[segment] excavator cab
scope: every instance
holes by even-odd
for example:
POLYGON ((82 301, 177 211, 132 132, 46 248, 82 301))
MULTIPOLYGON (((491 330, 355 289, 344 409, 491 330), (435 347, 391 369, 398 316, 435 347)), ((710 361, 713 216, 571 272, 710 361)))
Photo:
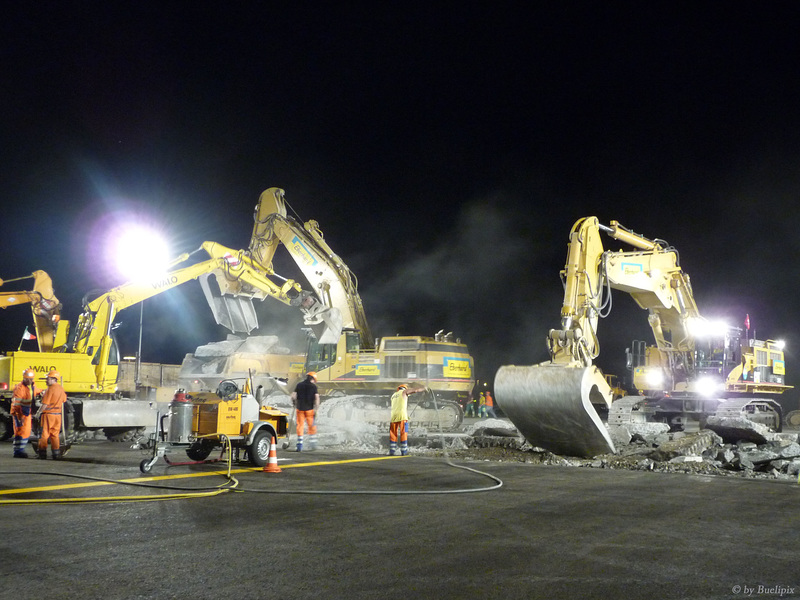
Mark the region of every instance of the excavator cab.
POLYGON ((313 335, 308 335, 307 354, 305 372, 312 371, 319 372, 329 368, 336 363, 337 355, 337 344, 323 344, 313 335))

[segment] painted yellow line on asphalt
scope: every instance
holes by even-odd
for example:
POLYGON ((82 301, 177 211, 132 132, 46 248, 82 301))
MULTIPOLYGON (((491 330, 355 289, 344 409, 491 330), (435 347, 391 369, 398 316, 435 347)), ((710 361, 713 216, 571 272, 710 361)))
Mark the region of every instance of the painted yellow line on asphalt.
MULTIPOLYGON (((121 484, 128 483, 141 483, 202 477, 226 475, 228 470, 197 473, 188 473, 147 477, 141 477, 112 481, 95 481, 71 484, 65 484, 25 488, 19 488, 0 490, 0 495, 5 495, 42 492, 121 484)), ((322 461, 310 463, 297 463, 285 465, 280 465, 281 469, 305 467, 335 465, 405 458, 401 456, 381 456, 379 457, 340 460, 336 461, 322 461)), ((261 467, 233 469, 229 473, 234 474, 263 471, 261 467)), ((49 475, 45 471, 41 475, 49 475)))

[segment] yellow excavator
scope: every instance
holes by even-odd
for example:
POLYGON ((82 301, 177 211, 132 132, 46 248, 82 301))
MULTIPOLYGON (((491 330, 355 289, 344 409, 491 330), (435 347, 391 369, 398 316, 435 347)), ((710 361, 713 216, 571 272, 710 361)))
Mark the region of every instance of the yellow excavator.
MULTIPOLYGON (((285 193, 281 188, 269 188, 262 193, 254 213, 255 222, 248 253, 261 265, 270 265, 279 246, 284 246, 318 296, 329 306, 340 310, 342 333, 335 339, 309 335, 304 372, 315 370, 320 394, 330 401, 326 406, 352 418, 358 412, 357 418, 378 423, 388 422, 388 398, 400 383, 418 383, 430 388, 436 395, 438 407, 416 404, 411 415, 412 424, 433 425, 441 422, 447 427, 456 427, 464 418, 459 401, 468 398, 475 384, 473 360, 466 345, 449 333, 441 331, 433 336, 408 335, 373 338, 365 315, 356 277, 326 242, 318 223, 313 220, 302 223, 288 215, 285 193), (341 403, 333 401, 338 396, 346 396, 341 403)), ((297 378, 285 388, 290 391, 297 378)))
POLYGON ((62 306, 54 292, 51 278, 45 271, 37 270, 29 276, 10 279, 0 279, 0 287, 7 283, 30 279, 34 282, 31 291, 0 291, 0 308, 5 309, 12 306, 30 304, 33 316, 35 335, 39 349, 46 352, 53 349, 55 332, 59 321, 62 306))
POLYGON ((151 425, 154 417, 149 403, 133 399, 117 398, 117 382, 120 357, 113 332, 115 317, 119 311, 194 279, 199 281, 217 322, 234 332, 249 332, 259 324, 251 300, 270 297, 301 310, 306 326, 318 331, 321 339, 337 339, 341 334, 341 319, 336 308, 325 306, 313 292, 303 290, 299 283, 276 275, 270 266, 259 265, 245 250, 234 250, 213 242, 204 242, 198 250, 180 256, 171 263, 169 271, 151 280, 125 283, 92 300, 84 299, 84 309, 72 331, 68 321, 60 319, 56 328, 52 351, 32 352, 22 351, 8 352, 0 358, 0 402, 7 403, 16 380, 25 368, 31 368, 42 377, 52 369, 59 371, 63 379, 62 384, 70 399, 68 425, 75 430, 103 428, 108 437, 151 425), (174 269, 201 250, 209 256, 208 260, 174 269))
POLYGON ((609 226, 601 225, 595 216, 578 220, 571 230, 565 269, 561 273, 565 290, 561 314, 561 328, 550 330, 547 340, 551 360, 534 366, 502 366, 494 377, 498 404, 531 444, 564 455, 589 457, 616 451, 602 417, 607 415, 609 423, 621 425, 632 422, 663 422, 676 430, 691 421, 701 424, 710 415, 741 415, 779 431, 782 423, 781 405, 774 398, 792 387, 786 385, 783 345, 780 341, 751 339, 737 327, 717 327, 701 316, 695 303, 689 276, 680 268, 677 251, 662 240, 652 240, 628 230, 614 220, 609 226), (611 290, 620 290, 630 295, 646 311, 656 344, 635 343, 627 354, 637 395, 625 396, 612 402, 612 390, 600 369, 593 362, 599 354, 598 322, 611 309, 611 290), (631 251, 603 250, 601 233, 632 247, 631 251))

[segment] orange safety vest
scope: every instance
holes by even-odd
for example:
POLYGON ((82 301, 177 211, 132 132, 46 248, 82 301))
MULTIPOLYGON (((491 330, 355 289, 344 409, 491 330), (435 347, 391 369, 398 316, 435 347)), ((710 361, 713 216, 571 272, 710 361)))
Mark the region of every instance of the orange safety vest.
POLYGON ((62 386, 58 384, 54 384, 49 386, 42 400, 42 415, 62 415, 62 406, 67 399, 66 394, 62 386))
POLYGON ((15 407, 31 406, 32 404, 33 397, 42 391, 36 388, 35 384, 30 388, 22 383, 20 383, 15 386, 12 398, 12 408, 15 407))
POLYGON ((493 407, 493 400, 491 394, 487 392, 485 396, 485 402, 487 406, 492 407, 493 407))

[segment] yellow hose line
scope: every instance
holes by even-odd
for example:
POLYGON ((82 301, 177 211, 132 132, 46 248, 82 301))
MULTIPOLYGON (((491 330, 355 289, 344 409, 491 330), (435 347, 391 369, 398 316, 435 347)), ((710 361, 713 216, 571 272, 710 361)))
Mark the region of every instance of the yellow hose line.
POLYGON ((233 491, 233 488, 226 488, 214 491, 194 493, 173 494, 134 496, 118 496, 75 498, 47 499, 30 499, 0 500, 0 505, 20 505, 43 504, 78 503, 121 502, 140 502, 181 499, 186 499, 215 496, 229 491, 233 491))
MULTIPOLYGON (((230 441, 227 436, 221 435, 221 439, 226 443, 228 454, 226 480, 226 484, 221 484, 218 490, 195 492, 185 492, 178 494, 163 494, 132 496, 117 496, 74 498, 42 499, 0 500, 0 505, 16 505, 76 503, 125 502, 142 502, 209 497, 218 495, 230 491, 234 491, 239 482, 231 476, 232 456, 232 450, 230 441), (233 483, 231 487, 221 488, 228 483, 233 483)), ((0 494, 9 493, 25 493, 37 491, 44 491, 59 490, 104 485, 116 485, 128 483, 142 483, 142 478, 116 481, 102 481, 86 483, 13 490, 2 490, 0 494)), ((166 479, 170 477, 154 477, 147 480, 166 479)), ((202 475, 215 475, 222 474, 221 471, 202 475)))
MULTIPOLYGON (((0 490, 0 495, 4 495, 45 492, 58 490, 75 489, 94 486, 119 485, 129 483, 138 483, 164 480, 225 475, 229 483, 233 483, 231 487, 210 491, 144 496, 115 496, 78 498, 11 500, 0 499, 0 505, 42 504, 51 503, 108 502, 118 501, 125 502, 182 499, 213 496, 230 491, 235 491, 239 483, 233 474, 263 471, 263 468, 255 467, 232 469, 232 461, 230 449, 230 441, 225 438, 228 444, 228 461, 227 472, 215 471, 200 473, 187 473, 179 475, 168 475, 112 481, 102 481, 0 490)), ((376 457, 329 461, 322 461, 311 463, 299 463, 281 466, 282 469, 343 464, 384 460, 393 460, 408 457, 400 456, 382 456, 376 457)))

